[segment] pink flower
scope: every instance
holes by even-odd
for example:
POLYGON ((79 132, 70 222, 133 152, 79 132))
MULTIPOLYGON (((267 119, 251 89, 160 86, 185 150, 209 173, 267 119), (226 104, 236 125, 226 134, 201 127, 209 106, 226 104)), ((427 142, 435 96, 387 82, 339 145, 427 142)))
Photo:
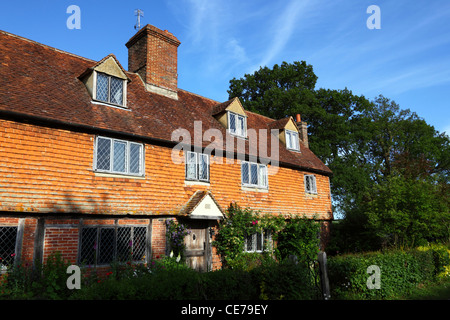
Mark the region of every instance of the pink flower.
POLYGON ((254 225, 258 223, 258 220, 254 221, 251 223, 254 225))

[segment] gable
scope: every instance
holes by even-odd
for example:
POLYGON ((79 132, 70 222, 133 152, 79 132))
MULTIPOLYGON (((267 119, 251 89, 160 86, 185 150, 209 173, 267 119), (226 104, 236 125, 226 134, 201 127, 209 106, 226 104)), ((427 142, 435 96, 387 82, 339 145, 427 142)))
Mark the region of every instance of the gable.
POLYGON ((98 65, 93 68, 96 71, 106 73, 106 74, 114 76, 121 79, 127 80, 128 78, 124 72, 123 73, 122 69, 114 58, 114 57, 110 55, 105 60, 101 61, 98 65))
POLYGON ((247 115, 238 97, 232 99, 218 105, 213 109, 213 116, 226 128, 228 128, 228 116, 227 112, 231 112, 247 117, 247 115))
POLYGON ((186 215, 192 219, 201 219, 220 220, 224 218, 223 212, 222 210, 209 191, 196 191, 188 202, 180 212, 181 215, 186 215))

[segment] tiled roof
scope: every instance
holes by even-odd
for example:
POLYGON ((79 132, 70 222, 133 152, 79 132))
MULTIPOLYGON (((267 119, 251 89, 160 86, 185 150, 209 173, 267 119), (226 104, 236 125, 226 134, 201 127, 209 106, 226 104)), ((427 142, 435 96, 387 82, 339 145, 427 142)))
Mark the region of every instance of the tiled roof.
POLYGON ((217 202, 211 192, 206 190, 199 190, 194 193, 185 206, 181 209, 179 214, 182 215, 186 215, 186 216, 192 213, 202 201, 206 196, 210 196, 212 200, 213 200, 217 207, 221 212, 223 215, 223 210, 217 202))
MULTIPOLYGON (((225 128, 212 116, 213 112, 226 106, 227 102, 222 103, 179 89, 177 100, 146 91, 144 83, 136 73, 125 72, 130 80, 127 87, 127 108, 118 108, 92 102, 91 97, 85 85, 79 78, 86 70, 96 65, 96 61, 77 56, 0 30, 0 114, 7 114, 57 122, 66 125, 89 127, 95 130, 106 130, 134 136, 138 139, 153 139, 175 145, 171 140, 172 133, 175 129, 184 128, 194 137, 194 121, 201 121, 203 132, 210 128, 219 130, 225 138, 227 134, 225 128)), ((307 147, 302 147, 300 153, 288 151, 280 142, 279 147, 279 158, 280 164, 331 175, 330 171, 307 147)), ((247 111, 247 128, 260 129, 270 129, 275 120, 247 111)), ((267 139, 267 154, 271 156, 270 139, 267 139)), ((246 153, 250 152, 248 140, 246 146, 246 153)), ((204 141, 203 148, 212 142, 204 141)))

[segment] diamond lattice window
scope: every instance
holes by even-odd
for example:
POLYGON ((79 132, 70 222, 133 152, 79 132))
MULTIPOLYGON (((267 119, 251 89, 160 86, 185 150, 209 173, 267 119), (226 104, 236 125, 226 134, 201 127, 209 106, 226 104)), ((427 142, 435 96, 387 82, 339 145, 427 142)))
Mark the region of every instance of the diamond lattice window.
POLYGON ((244 161, 241 165, 241 175, 243 187, 244 186, 259 188, 268 188, 268 177, 267 166, 262 164, 253 163, 244 161))
POLYGON ((0 226, 0 273, 2 269, 12 265, 15 259, 15 249, 17 237, 17 227, 7 226, 0 226))
POLYGON ((98 227, 86 227, 82 229, 81 236, 81 246, 79 262, 86 265, 103 265, 115 262, 126 262, 130 261, 137 262, 146 262, 147 227, 135 226, 122 226, 118 227, 108 226, 100 226, 98 227))
POLYGON ((124 105, 124 80, 100 72, 96 72, 97 76, 96 85, 96 98, 97 100, 117 105, 122 106, 124 105))
POLYGON ((104 172, 117 173, 131 175, 142 176, 144 171, 143 168, 143 145, 127 141, 103 137, 97 137, 96 141, 94 166, 96 171, 104 172))

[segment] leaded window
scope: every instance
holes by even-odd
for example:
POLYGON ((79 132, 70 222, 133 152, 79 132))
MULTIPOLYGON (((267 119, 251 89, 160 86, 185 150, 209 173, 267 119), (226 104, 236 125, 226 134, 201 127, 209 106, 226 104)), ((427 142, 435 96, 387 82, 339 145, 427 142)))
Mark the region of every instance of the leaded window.
POLYGON ((316 178, 314 175, 305 175, 304 177, 305 187, 305 191, 306 193, 315 194, 317 193, 316 178))
POLYGON ((272 244, 272 242, 271 233, 267 230, 262 230, 264 231, 254 233, 246 236, 245 238, 244 251, 247 252, 261 252, 266 251, 271 248, 272 244))
POLYGON ((266 165, 249 162, 243 161, 241 165, 241 177, 243 186, 253 187, 258 188, 268 188, 268 178, 267 167, 266 165))
POLYGON ((143 165, 144 153, 143 145, 144 144, 98 136, 96 140, 94 166, 96 171, 142 176, 144 172, 143 165))
POLYGON ((287 130, 285 131, 286 141, 286 145, 287 149, 298 151, 300 150, 299 141, 299 136, 298 132, 287 130))
POLYGON ((209 182, 209 155, 205 154, 187 151, 186 154, 186 168, 185 166, 186 174, 186 180, 197 180, 202 181, 209 182))
POLYGON ((232 112, 228 112, 228 116, 229 132, 234 135, 242 137, 246 137, 246 117, 243 116, 232 112))
POLYGON ((147 227, 141 226, 96 226, 94 227, 83 227, 81 231, 79 262, 86 265, 103 265, 115 262, 146 262, 146 257, 147 227))
POLYGON ((4 272, 7 268, 13 264, 16 256, 15 251, 16 244, 18 231, 18 228, 14 226, 0 226, 0 273, 4 272))
POLYGON ((117 105, 122 106, 124 105, 124 80, 101 72, 96 72, 97 77, 96 78, 96 100, 97 100, 117 105))

